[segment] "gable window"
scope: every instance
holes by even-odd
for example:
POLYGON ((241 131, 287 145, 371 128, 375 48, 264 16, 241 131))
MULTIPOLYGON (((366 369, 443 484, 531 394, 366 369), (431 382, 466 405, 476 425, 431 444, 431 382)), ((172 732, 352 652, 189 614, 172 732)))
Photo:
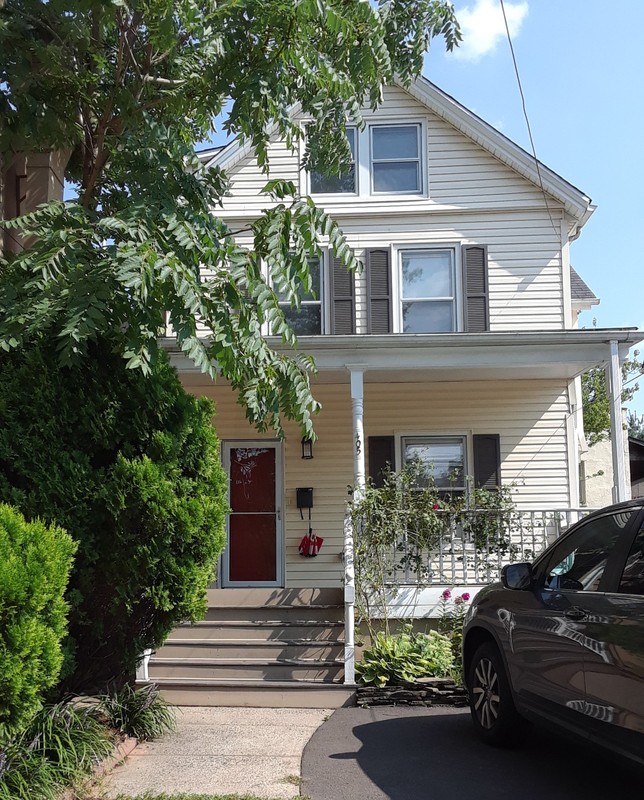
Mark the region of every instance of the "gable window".
POLYGON ((401 331, 407 333, 451 332, 456 330, 456 287, 455 250, 449 249, 409 250, 400 252, 400 283, 401 331))
POLYGON ((288 322, 297 336, 322 334, 322 261, 318 258, 310 258, 309 263, 312 285, 312 293, 305 292, 300 288, 299 292, 300 308, 295 308, 285 298, 285 294, 276 289, 279 300, 279 304, 288 322))
POLYGON ((466 486, 465 480, 466 472, 465 456, 466 450, 465 438, 456 436, 452 437, 401 437, 403 465, 416 463, 421 469, 419 480, 426 487, 431 481, 440 490, 447 492, 465 492, 466 486))
POLYGON ((357 137, 355 128, 348 128, 346 132, 351 152, 352 158, 349 171, 343 174, 337 175, 329 175, 316 171, 310 172, 310 192, 313 194, 355 194, 357 190, 356 181, 356 171, 357 137))
POLYGON ((373 193, 420 193, 422 189, 421 147, 420 148, 421 126, 417 124, 410 125, 375 125, 370 128, 371 136, 371 184, 373 193))

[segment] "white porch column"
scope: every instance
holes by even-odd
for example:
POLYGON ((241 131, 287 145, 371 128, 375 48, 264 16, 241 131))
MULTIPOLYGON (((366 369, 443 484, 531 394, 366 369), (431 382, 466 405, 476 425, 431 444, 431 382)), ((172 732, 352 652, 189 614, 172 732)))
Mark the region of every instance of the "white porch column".
POLYGON ((363 377, 365 369, 365 365, 347 365, 350 371, 353 424, 354 464, 354 491, 360 499, 364 491, 366 479, 364 433, 364 396, 363 377))
POLYGON ((610 340, 610 359, 607 370, 611 428, 611 439, 613 470, 613 502, 620 502, 631 498, 630 487, 627 483, 625 458, 624 439, 622 424, 621 399, 622 391, 622 374, 617 341, 610 340))
MULTIPOLYGON (((344 556, 345 572, 344 589, 345 611, 345 684, 355 684, 355 581, 353 529, 350 515, 346 513, 344 529, 344 556)), ((364 399, 363 378, 365 365, 346 365, 350 372, 350 381, 352 408, 354 465, 354 500, 358 500, 362 497, 366 483, 364 429, 364 399)))

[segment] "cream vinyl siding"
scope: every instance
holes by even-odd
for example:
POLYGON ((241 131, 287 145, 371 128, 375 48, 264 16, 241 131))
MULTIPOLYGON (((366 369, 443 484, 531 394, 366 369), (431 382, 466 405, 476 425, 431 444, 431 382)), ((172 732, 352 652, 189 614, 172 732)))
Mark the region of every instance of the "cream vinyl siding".
MULTIPOLYGON (((488 265, 490 329, 494 331, 564 329, 564 301, 560 239, 545 209, 487 213, 446 213, 438 215, 413 214, 405 215, 394 214, 377 217, 358 215, 344 216, 339 222, 358 258, 364 261, 365 249, 429 245, 484 244, 488 246, 488 265)), ((356 312, 358 332, 366 332, 366 278, 364 273, 356 276, 356 312)), ((243 219, 229 221, 230 227, 244 227, 243 219)))
MULTIPOLYGON (((378 219, 348 217, 340 222, 345 234, 359 257, 363 258, 365 249, 394 245, 398 249, 405 246, 434 245, 486 244, 488 248, 488 267, 490 327, 491 331, 562 329, 564 325, 564 313, 561 250, 550 220, 545 212, 535 210, 481 215, 469 214, 443 214, 435 216, 389 216, 378 219)), ((365 331, 363 316, 358 316, 359 331, 365 331)), ((363 283, 357 282, 358 298, 365 290, 363 283)))
MULTIPOLYGON (((490 327, 492 331, 561 329, 565 326, 564 287, 562 272, 562 228, 568 230, 568 219, 554 198, 548 198, 548 205, 539 189, 398 87, 386 87, 384 103, 377 112, 364 111, 367 121, 422 122, 427 135, 425 158, 429 188, 429 198, 403 199, 385 195, 363 198, 347 195, 325 206, 342 227, 357 255, 362 259, 365 248, 433 244, 479 244, 488 246, 490 327)), ((246 156, 228 170, 232 183, 232 197, 226 198, 222 214, 232 228, 245 229, 251 219, 270 204, 268 197, 258 195, 267 179, 258 169, 254 157, 246 156)), ((299 181, 298 153, 291 152, 283 142, 275 141, 271 144, 271 177, 299 181)), ((358 276, 356 282, 357 332, 366 332, 366 288, 364 276, 358 276)))
POLYGON ((275 137, 270 141, 268 149, 269 161, 269 170, 268 174, 261 171, 254 155, 247 155, 226 171, 231 181, 230 197, 224 199, 224 209, 231 209, 246 204, 249 198, 260 199, 260 203, 255 203, 258 210, 271 204, 269 197, 260 193, 269 179, 292 180, 297 186, 299 182, 299 155, 288 148, 286 144, 275 137))
MULTIPOLYGON (((422 123, 426 138, 423 154, 428 180, 428 197, 397 201, 395 196, 380 195, 359 199, 349 193, 336 200, 328 200, 324 203, 331 209, 349 204, 359 203, 368 214, 368 206, 376 207, 386 203, 401 206, 421 206, 429 210, 437 206, 449 206, 457 208, 500 208, 512 205, 545 208, 546 202, 540 189, 455 128, 399 87, 385 87, 384 102, 376 112, 363 107, 363 114, 367 123, 422 123)), ((269 147, 270 171, 268 177, 260 171, 253 155, 247 155, 227 170, 231 183, 231 193, 224 203, 224 212, 233 212, 237 209, 261 211, 267 204, 267 198, 260 193, 268 178, 292 180, 298 185, 300 174, 299 166, 300 149, 291 150, 275 136, 269 147)), ((548 206, 555 216, 562 206, 553 198, 548 196, 548 206)), ((363 153, 359 159, 367 158, 368 153, 363 153)), ((364 139, 360 147, 367 146, 364 139)))
MULTIPOLYGON (((567 400, 565 385, 552 381, 397 383, 370 383, 367 372, 365 387, 365 436, 419 434, 467 434, 469 445, 473 433, 500 433, 503 484, 514 486, 515 500, 520 510, 565 508, 569 504, 566 429, 567 400)), ((301 460, 300 432, 294 424, 287 425, 284 447, 284 510, 286 587, 338 587, 342 585, 343 567, 340 555, 343 548, 343 525, 348 486, 353 484, 353 452, 350 389, 348 383, 325 383, 314 386, 314 394, 324 407, 314 422, 319 439, 314 445, 314 458, 309 461, 301 460), (313 530, 325 539, 320 554, 314 558, 302 558, 298 552, 298 544, 308 527, 308 518, 301 519, 295 501, 296 487, 314 488, 313 530)), ((232 391, 227 386, 211 384, 203 375, 182 375, 187 390, 213 398, 217 405, 214 423, 220 440, 275 438, 270 434, 261 435, 248 425, 232 391)))

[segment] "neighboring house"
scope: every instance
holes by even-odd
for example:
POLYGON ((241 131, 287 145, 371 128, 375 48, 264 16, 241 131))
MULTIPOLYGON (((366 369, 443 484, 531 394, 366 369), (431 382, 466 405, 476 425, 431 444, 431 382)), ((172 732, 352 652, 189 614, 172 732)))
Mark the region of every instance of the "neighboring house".
POLYGON ((630 467, 632 497, 637 498, 644 497, 644 441, 630 436, 628 440, 630 467))

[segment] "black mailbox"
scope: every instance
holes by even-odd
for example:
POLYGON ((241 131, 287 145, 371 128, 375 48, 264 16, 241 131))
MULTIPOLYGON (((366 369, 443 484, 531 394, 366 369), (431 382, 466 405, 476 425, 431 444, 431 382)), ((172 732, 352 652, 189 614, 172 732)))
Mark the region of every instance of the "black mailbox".
POLYGON ((311 509, 313 506, 313 488, 297 488, 296 493, 297 509, 311 509))

